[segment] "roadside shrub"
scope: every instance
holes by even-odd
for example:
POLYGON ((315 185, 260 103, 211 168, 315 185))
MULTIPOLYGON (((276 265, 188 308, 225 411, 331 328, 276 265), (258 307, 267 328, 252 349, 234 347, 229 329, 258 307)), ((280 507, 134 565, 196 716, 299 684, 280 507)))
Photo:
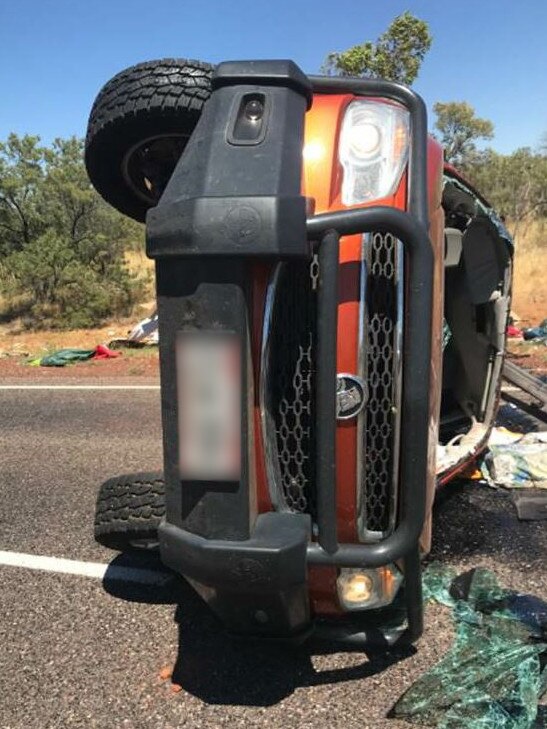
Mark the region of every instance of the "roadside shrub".
POLYGON ((146 272, 130 273, 125 262, 125 251, 143 246, 143 227, 124 217, 107 205, 91 187, 83 163, 83 141, 76 138, 55 140, 49 148, 40 146, 38 137, 12 135, 4 142, 0 142, 0 293, 2 297, 2 319, 19 318, 28 327, 66 328, 95 326, 114 316, 126 316, 145 295, 149 277, 146 272))
POLYGON ((13 253, 5 258, 0 266, 0 276, 3 292, 9 297, 26 294, 27 309, 21 318, 27 327, 56 328, 83 328, 95 326, 113 315, 122 316, 129 315, 142 293, 142 283, 140 279, 129 274, 123 262, 123 258, 114 256, 104 241, 95 241, 93 245, 75 246, 71 240, 59 237, 51 229, 19 251, 13 253))

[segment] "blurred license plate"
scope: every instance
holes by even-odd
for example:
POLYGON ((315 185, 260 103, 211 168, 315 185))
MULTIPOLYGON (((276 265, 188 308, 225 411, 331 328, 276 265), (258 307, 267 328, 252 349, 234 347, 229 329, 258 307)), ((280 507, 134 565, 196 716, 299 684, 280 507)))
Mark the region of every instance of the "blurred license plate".
POLYGON ((241 354, 240 339, 237 334, 228 332, 178 332, 176 357, 177 373, 180 477, 184 480, 239 480, 241 467, 241 354))

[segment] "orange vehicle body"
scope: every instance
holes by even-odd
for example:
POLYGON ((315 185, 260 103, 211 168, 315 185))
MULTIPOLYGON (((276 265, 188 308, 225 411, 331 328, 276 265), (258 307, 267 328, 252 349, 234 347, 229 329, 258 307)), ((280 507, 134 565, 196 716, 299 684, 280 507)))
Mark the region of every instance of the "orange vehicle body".
MULTIPOLYGON (((312 107, 306 114, 302 192, 312 202, 314 214, 345 209, 341 199, 342 172, 336 151, 341 124, 347 106, 358 97, 348 94, 335 95, 315 95, 312 107)), ((435 303, 432 315, 432 351, 430 381, 430 420, 427 492, 427 514, 420 544, 423 555, 430 551, 431 540, 431 511, 436 487, 435 456, 438 434, 441 386, 442 350, 440 335, 443 317, 443 280, 444 212, 441 205, 443 166, 443 150, 433 138, 428 138, 428 153, 429 231, 435 259, 433 290, 435 303)), ((357 372, 359 318, 361 235, 344 236, 340 246, 337 363, 338 372, 357 372)), ((357 424, 355 420, 338 422, 336 440, 337 462, 337 523, 340 541, 350 543, 359 542, 356 527, 357 424)), ((317 613, 334 615, 344 613, 338 602, 336 587, 337 569, 333 567, 309 566, 309 583, 311 604, 317 613)), ((256 477, 259 514, 272 510, 264 458, 263 431, 260 424, 259 384, 256 380, 255 391, 256 477)), ((253 310, 252 345, 254 358, 259 362, 262 343, 263 306, 270 270, 268 266, 256 266, 253 275, 253 310)), ((360 206, 387 206, 406 211, 407 199, 407 177, 404 173, 393 195, 360 206)))

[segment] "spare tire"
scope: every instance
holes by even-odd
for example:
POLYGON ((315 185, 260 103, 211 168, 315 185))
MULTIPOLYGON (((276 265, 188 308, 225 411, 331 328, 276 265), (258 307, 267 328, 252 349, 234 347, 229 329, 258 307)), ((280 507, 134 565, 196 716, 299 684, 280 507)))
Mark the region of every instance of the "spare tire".
POLYGON ((85 149, 85 163, 90 180, 101 196, 119 211, 140 222, 145 220, 146 211, 157 203, 198 120, 204 104, 210 95, 210 83, 214 66, 198 61, 179 59, 164 59, 135 65, 116 75, 102 88, 93 105, 88 122, 85 149))
POLYGON ((162 472, 142 472, 114 477, 104 482, 100 487, 96 504, 94 534, 95 540, 103 546, 120 551, 156 548, 158 540, 158 527, 165 514, 165 487, 162 472))

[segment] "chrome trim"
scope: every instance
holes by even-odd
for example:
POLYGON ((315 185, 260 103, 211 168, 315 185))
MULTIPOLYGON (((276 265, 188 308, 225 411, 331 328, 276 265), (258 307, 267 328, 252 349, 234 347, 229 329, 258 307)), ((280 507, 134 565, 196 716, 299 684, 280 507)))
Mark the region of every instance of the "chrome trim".
MULTIPOLYGON (((358 373, 363 382, 368 382, 368 372, 364 346, 365 334, 368 324, 368 314, 366 304, 367 283, 370 260, 370 247, 371 233, 366 233, 362 235, 361 246, 360 274, 359 293, 359 315, 357 351, 358 357, 358 373)), ((365 414, 363 408, 358 415, 357 426, 356 477, 357 532, 359 540, 374 542, 381 541, 382 533, 368 531, 363 523, 363 489, 364 467, 364 424, 365 414)))
POLYGON ((399 498, 399 477, 400 445, 401 439, 400 434, 402 398, 402 378, 403 360, 404 330, 404 252, 402 242, 398 240, 396 250, 396 272, 397 310, 397 321, 395 335, 394 369, 393 374, 395 386, 393 412, 397 416, 394 421, 393 449, 392 496, 392 517, 390 527, 390 532, 395 528, 399 498))
POLYGON ((270 345, 272 318, 276 297, 278 283, 283 263, 277 263, 273 270, 268 283, 265 301, 263 323, 260 370, 259 391, 260 412, 267 482, 271 500, 276 511, 288 511, 283 495, 282 482, 277 445, 275 422, 269 406, 269 397, 268 390, 270 359, 270 345))
MULTIPOLYGON (((388 529, 384 531, 373 531, 366 528, 365 498, 366 494, 365 471, 364 463, 367 456, 367 448, 365 426, 366 408, 359 413, 357 424, 357 459, 356 478, 357 528, 360 541, 373 543, 383 540, 392 533, 396 524, 397 517, 399 482, 400 434, 402 387, 403 336, 404 316, 404 259, 402 243, 397 240, 395 255, 396 321, 392 338, 393 346, 393 393, 392 412, 399 415, 394 418, 391 440, 393 445, 389 524, 388 529)), ((368 385, 369 377, 365 348, 369 323, 369 313, 367 309, 367 284, 371 267, 371 244, 373 233, 367 233, 362 236, 360 275, 359 322, 358 335, 358 374, 368 385)))

